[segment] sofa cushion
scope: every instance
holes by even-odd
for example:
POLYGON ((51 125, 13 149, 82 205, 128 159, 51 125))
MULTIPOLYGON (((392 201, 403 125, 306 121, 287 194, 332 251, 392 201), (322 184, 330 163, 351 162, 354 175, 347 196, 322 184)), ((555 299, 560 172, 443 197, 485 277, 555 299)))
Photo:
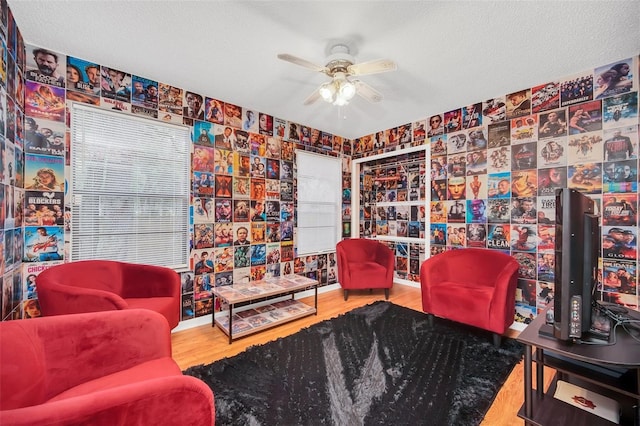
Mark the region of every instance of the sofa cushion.
POLYGON ((171 375, 181 375, 182 373, 180 369, 173 359, 169 357, 164 357, 137 365, 134 367, 86 382, 65 391, 50 399, 48 402, 52 402, 83 395, 106 389, 113 388, 135 382, 164 377, 171 375))

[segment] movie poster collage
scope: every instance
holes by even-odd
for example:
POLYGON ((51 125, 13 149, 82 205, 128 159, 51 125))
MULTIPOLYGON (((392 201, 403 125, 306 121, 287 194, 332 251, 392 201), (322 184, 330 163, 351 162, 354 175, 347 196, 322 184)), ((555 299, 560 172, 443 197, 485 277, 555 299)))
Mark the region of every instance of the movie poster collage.
POLYGON ((337 155, 343 150, 341 138, 262 113, 181 89, 67 56, 67 99, 86 102, 92 95, 96 105, 192 126, 193 157, 192 168, 192 196, 193 230, 190 272, 182 275, 183 294, 182 320, 205 315, 222 308, 213 297, 212 288, 289 273, 303 274, 319 279, 322 284, 335 282, 336 270, 328 268, 326 255, 295 258, 294 240, 294 150, 302 148, 337 155), (94 83, 91 78, 93 69, 101 71, 94 83), (82 98, 76 98, 76 91, 84 91, 82 98))
MULTIPOLYGON (((599 272, 598 297, 637 310, 640 299, 637 264, 638 212, 638 93, 640 61, 637 56, 610 63, 566 78, 431 116, 426 120, 384 131, 354 140, 354 157, 396 149, 403 133, 412 133, 413 144, 430 143, 430 183, 429 254, 471 246, 503 251, 515 257, 520 264, 515 320, 527 324, 554 298, 555 190, 564 187, 573 188, 587 194, 596 201, 601 218, 602 254, 599 272)), ((381 234, 397 235, 399 224, 387 225, 399 207, 389 206, 389 176, 407 174, 410 188, 412 184, 411 170, 403 165, 404 157, 394 157, 395 164, 380 164, 363 173, 362 236, 381 234)), ((413 281, 418 280, 410 266, 406 276, 413 281)))
POLYGON ((192 127, 193 155, 192 192, 193 230, 191 244, 191 272, 182 274, 183 298, 182 320, 209 314, 215 309, 211 287, 289 273, 302 274, 319 280, 321 284, 335 283, 337 275, 335 260, 328 254, 296 258, 294 244, 294 149, 303 149, 337 157, 351 154, 351 143, 331 134, 96 63, 24 43, 6 4, 2 1, 3 23, 0 51, 2 82, 0 92, 2 199, 2 319, 40 316, 34 279, 41 271, 65 261, 65 245, 69 246, 71 211, 64 205, 65 173, 69 173, 70 143, 68 102, 79 102, 192 127))
MULTIPOLYGON (((295 148, 343 157, 343 236, 350 236, 351 205, 349 159, 409 146, 431 144, 429 230, 420 224, 425 212, 402 209, 394 224, 387 219, 378 219, 377 196, 372 185, 370 233, 377 232, 378 220, 388 220, 379 230, 404 234, 405 216, 407 238, 429 234, 429 255, 448 249, 475 246, 507 251, 521 263, 518 297, 518 318, 525 323, 553 298, 554 189, 565 186, 581 190, 594 198, 600 206, 603 233, 602 288, 604 299, 638 309, 637 269, 638 147, 638 57, 628 58, 559 80, 429 117, 351 141, 327 133, 94 62, 25 44, 6 1, 0 1, 0 141, 1 179, 2 319, 40 316, 34 279, 42 270, 64 261, 71 218, 64 197, 70 147, 68 101, 84 103, 193 127, 193 196, 192 271, 183 275, 183 319, 206 315, 215 309, 210 287, 291 272, 317 278, 321 284, 335 282, 336 270, 327 254, 297 259, 293 242, 295 225, 295 148)), ((403 165, 372 164, 372 174, 406 176, 408 202, 416 195, 426 198, 426 168, 408 161, 403 165), (411 187, 417 173, 418 187, 411 187)), ((400 275, 415 280, 417 267, 425 256, 425 246, 410 243, 396 248, 400 275)), ((402 202, 388 200, 389 190, 380 188, 387 204, 402 202)))
MULTIPOLYGON (((46 190, 63 191, 65 146, 69 138, 65 100, 85 103, 191 126, 193 130, 192 196, 193 226, 191 262, 192 272, 183 274, 183 319, 210 314, 215 307, 211 287, 289 273, 304 274, 319 279, 322 284, 335 282, 336 268, 329 268, 326 255, 295 258, 294 233, 294 149, 305 149, 337 156, 342 153, 343 140, 325 132, 275 118, 271 116, 77 58, 27 45, 25 101, 25 179, 31 183, 44 166, 56 174, 46 190)), ((55 236, 62 242, 64 236, 61 229, 55 236)), ((31 213, 25 207, 26 218, 30 221, 31 213)), ((32 261, 42 261, 42 257, 34 256, 32 261)), ((39 198, 27 193, 28 200, 39 198)), ((32 231, 27 227, 24 232, 31 236, 32 231)))
POLYGON ((0 28, 0 128, 0 179, 3 187, 0 193, 0 246, 2 289, 2 320, 37 317, 41 315, 34 278, 43 270, 64 260, 64 230, 65 226, 64 187, 65 136, 64 107, 48 103, 51 94, 58 88, 54 85, 43 84, 37 103, 32 97, 25 98, 26 85, 36 81, 54 83, 47 74, 48 64, 42 64, 43 73, 36 67, 29 67, 23 38, 5 1, 0 6, 2 18, 0 28), (42 142, 37 148, 28 143, 34 137, 42 142), (44 149, 45 139, 51 142, 48 149, 44 149))
MULTIPOLYGON (((336 136, 294 123, 286 122, 272 116, 208 98, 203 99, 198 95, 191 99, 187 95, 185 102, 199 112, 193 118, 193 210, 192 273, 183 274, 183 320, 204 315, 225 308, 213 295, 213 287, 242 283, 293 273, 317 279, 321 285, 336 283, 337 278, 337 265, 334 253, 297 257, 294 244, 295 212, 295 149, 304 149, 338 157, 351 144, 336 136)), ((345 169, 350 164, 345 157, 345 169)), ((348 209, 343 209, 344 214, 350 214, 348 209)))
POLYGON ((426 160, 424 150, 409 154, 404 154, 363 163, 361 183, 360 234, 365 237, 375 237, 388 246, 395 253, 395 275, 400 278, 418 282, 420 267, 425 258, 425 236, 426 210, 425 206, 426 188, 426 160))

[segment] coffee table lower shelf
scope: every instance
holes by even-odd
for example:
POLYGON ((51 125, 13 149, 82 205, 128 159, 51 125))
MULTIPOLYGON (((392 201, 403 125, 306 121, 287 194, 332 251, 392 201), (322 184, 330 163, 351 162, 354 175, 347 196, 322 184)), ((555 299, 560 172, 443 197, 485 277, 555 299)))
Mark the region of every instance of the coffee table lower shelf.
POLYGON ((239 312, 233 311, 231 324, 232 330, 229 330, 229 311, 222 315, 214 319, 215 324, 229 337, 229 343, 236 339, 274 327, 291 321, 317 313, 317 308, 293 299, 289 299, 255 308, 250 308, 239 312))

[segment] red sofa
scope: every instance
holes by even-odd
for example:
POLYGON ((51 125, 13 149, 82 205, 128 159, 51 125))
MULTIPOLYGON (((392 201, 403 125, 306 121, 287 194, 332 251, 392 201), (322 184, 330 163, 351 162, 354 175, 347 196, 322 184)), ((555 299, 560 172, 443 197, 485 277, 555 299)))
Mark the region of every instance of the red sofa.
POLYGON ((515 311, 515 295, 519 265, 513 257, 498 251, 478 248, 468 248, 444 252, 428 259, 422 264, 420 272, 423 311, 433 315, 487 330, 494 333, 494 343, 499 347, 501 337, 514 321, 515 311))
POLYGON ((36 279, 37 294, 43 316, 113 310, 144 308, 161 313, 168 321, 170 328, 177 327, 180 317, 180 276, 170 268, 105 260, 83 260, 54 266, 40 273, 36 279))
POLYGON ((389 290, 393 285, 393 280, 395 265, 395 257, 392 251, 385 245, 375 240, 369 239, 347 239, 339 242, 336 247, 338 268, 338 280, 344 291, 344 299, 348 300, 348 291, 358 289, 385 289, 385 298, 389 299, 389 290))
POLYGON ((2 322, 0 328, 0 425, 35 425, 213 425, 215 420, 213 392, 205 383, 193 377, 183 375, 179 367, 171 357, 170 331, 166 319, 160 314, 148 310, 137 309, 68 315, 2 322))

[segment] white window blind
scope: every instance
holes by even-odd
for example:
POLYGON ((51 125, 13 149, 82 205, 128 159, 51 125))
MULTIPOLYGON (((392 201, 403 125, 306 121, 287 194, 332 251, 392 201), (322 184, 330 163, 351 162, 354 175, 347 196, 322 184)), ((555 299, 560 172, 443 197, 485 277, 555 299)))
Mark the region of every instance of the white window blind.
POLYGON ((297 181, 298 200, 297 207, 297 248, 298 256, 328 251, 335 251, 335 247, 340 238, 341 232, 340 214, 341 210, 341 160, 337 158, 309 153, 302 151, 296 151, 297 181))
POLYGON ((188 128, 73 103, 72 107, 71 192, 71 260, 106 259, 169 267, 178 270, 186 270, 188 266, 189 244, 190 174, 190 137, 188 128))

